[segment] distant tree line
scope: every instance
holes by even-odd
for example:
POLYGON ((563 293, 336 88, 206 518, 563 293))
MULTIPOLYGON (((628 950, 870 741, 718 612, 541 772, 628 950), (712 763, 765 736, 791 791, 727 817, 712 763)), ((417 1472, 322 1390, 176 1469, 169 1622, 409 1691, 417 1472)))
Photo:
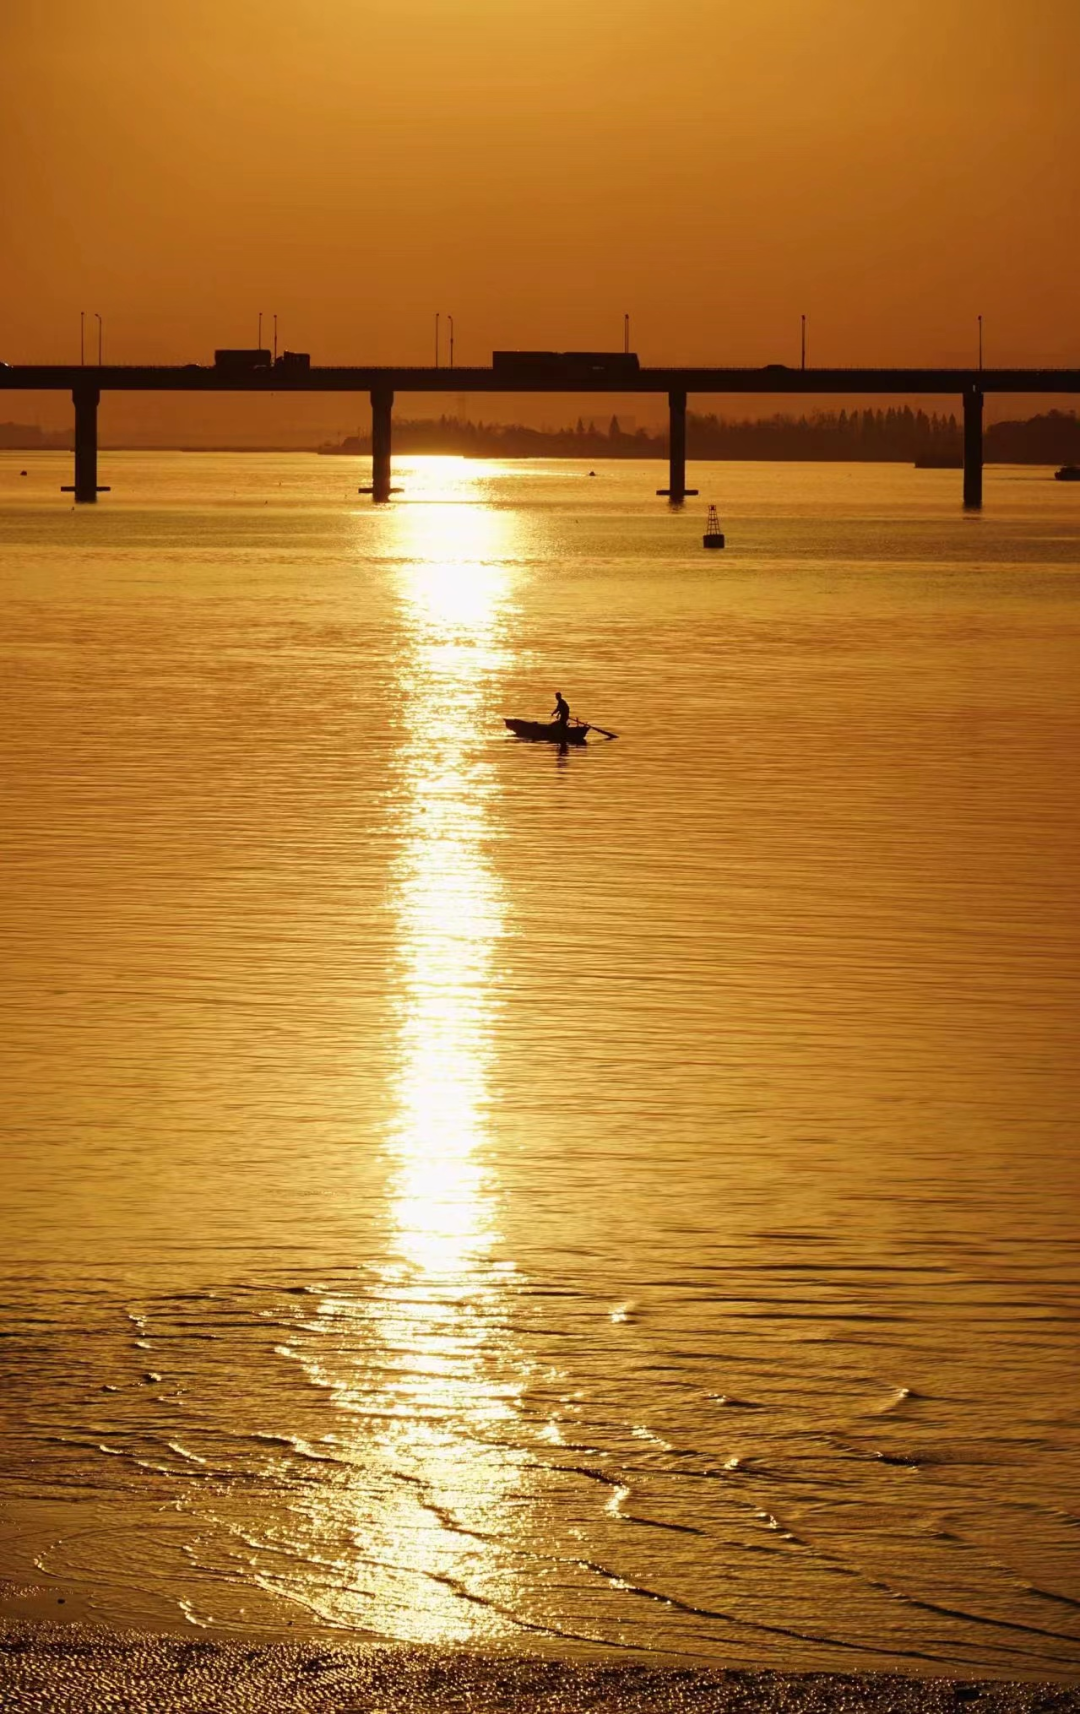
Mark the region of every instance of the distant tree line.
MULTIPOLYGON (((827 411, 799 417, 778 414, 768 418, 731 421, 713 414, 688 414, 688 455, 695 459, 908 461, 925 458, 960 458, 963 435, 956 417, 904 408, 827 411)), ((614 415, 605 427, 579 417, 575 427, 553 430, 510 424, 472 422, 446 416, 422 421, 394 420, 394 445, 398 451, 484 458, 666 458, 666 432, 641 429, 625 433, 614 415)), ((1075 412, 1052 410, 1023 421, 1005 421, 988 425, 983 438, 986 462, 1051 464, 1080 463, 1080 419, 1075 412)), ((62 450, 73 446, 73 430, 0 422, 0 450, 62 450)), ((361 433, 319 448, 323 453, 370 454, 370 435, 361 433)))
POLYGON ((911 461, 923 457, 954 457, 962 451, 962 435, 955 415, 944 416, 907 407, 880 409, 825 411, 797 418, 779 414, 769 418, 731 422, 712 414, 688 419, 688 444, 694 457, 713 459, 877 461, 911 461))
POLYGON ((1027 420, 996 423, 987 428, 985 439, 985 457, 993 462, 1012 463, 1080 464, 1080 419, 1075 413, 1053 410, 1027 420))
MULTIPOLYGON (((688 414, 688 456, 704 460, 741 459, 763 460, 908 461, 925 458, 960 458, 963 434, 956 417, 904 408, 827 411, 799 417, 778 414, 769 418, 732 421, 713 415, 688 414)), ((579 418, 574 428, 538 429, 526 425, 474 422, 445 415, 437 419, 394 421, 394 449, 415 454, 451 454, 480 458, 665 458, 667 433, 641 429, 624 433, 615 415, 605 428, 579 418)), ((1028 421, 992 423, 984 433, 984 457, 988 462, 1047 463, 1080 462, 1080 422, 1075 413, 1052 411, 1028 421)), ((369 454, 370 435, 362 433, 319 449, 323 453, 369 454)))
POLYGON ((38 426, 9 422, 0 424, 0 449, 11 450, 39 450, 72 448, 74 443, 74 430, 56 431, 47 431, 38 426))

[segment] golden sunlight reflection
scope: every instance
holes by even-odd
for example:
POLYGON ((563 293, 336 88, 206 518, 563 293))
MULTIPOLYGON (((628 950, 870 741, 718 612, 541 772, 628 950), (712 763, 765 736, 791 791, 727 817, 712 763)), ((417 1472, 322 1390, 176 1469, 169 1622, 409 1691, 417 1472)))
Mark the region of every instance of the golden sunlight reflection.
POLYGON ((499 1193, 487 1137, 503 892, 488 856, 494 779, 481 733, 503 651, 500 633, 510 595, 514 519, 479 503, 461 504, 471 491, 467 470, 458 474, 454 502, 404 506, 389 514, 405 637, 398 696, 403 722, 398 793, 401 838, 392 891, 402 975, 392 1113, 388 1133, 390 1254, 371 1290, 347 1303, 340 1295, 320 1303, 308 1376, 330 1392, 342 1429, 339 1442, 356 1479, 323 1499, 319 1537, 337 1540, 333 1575, 314 1575, 316 1610, 332 1623, 369 1624, 407 1641, 455 1642, 513 1635, 514 1525, 528 1506, 528 1477, 519 1420, 529 1368, 506 1329, 506 1294, 515 1270, 497 1256, 499 1193), (343 1319, 356 1338, 341 1344, 343 1319))
POLYGON ((403 668, 402 832, 396 898, 404 996, 399 1024, 396 1119, 392 1133, 396 1264, 385 1275, 394 1299, 379 1327, 397 1376, 386 1385, 396 1414, 383 1430, 397 1466, 409 1477, 394 1489, 395 1564, 412 1572, 407 1634, 418 1640, 447 1641, 499 1634, 500 1509, 520 1480, 520 1461, 499 1425, 514 1416, 524 1377, 495 1321, 505 1277, 490 1255, 497 1239, 497 1188, 486 1144, 498 943, 505 923, 501 885, 487 858, 493 782, 478 735, 500 659, 499 622, 508 591, 511 519, 479 503, 463 504, 403 506, 394 517, 403 560, 399 584, 410 647, 403 668))
POLYGON ((494 955, 504 922, 500 885, 486 857, 492 779, 476 734, 486 718, 487 687, 502 656, 497 623, 506 594, 509 518, 477 503, 403 508, 397 516, 404 563, 400 582, 411 646, 402 688, 406 721, 402 805, 405 838, 399 862, 397 897, 400 950, 405 965, 398 1082, 396 1235, 399 1252, 413 1266, 445 1276, 475 1263, 492 1242, 492 1199, 483 1150, 495 980, 494 955))

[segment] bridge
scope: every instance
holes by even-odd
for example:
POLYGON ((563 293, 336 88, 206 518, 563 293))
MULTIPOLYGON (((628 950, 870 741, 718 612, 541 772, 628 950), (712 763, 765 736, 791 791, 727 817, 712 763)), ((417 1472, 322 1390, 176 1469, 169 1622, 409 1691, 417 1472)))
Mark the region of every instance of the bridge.
POLYGON ((99 492, 97 413, 102 391, 213 393, 369 393, 372 411, 372 496, 379 503, 391 497, 392 410, 396 394, 468 393, 667 394, 669 413, 669 487, 657 491, 678 505, 686 494, 686 436, 688 396, 749 394, 813 397, 827 395, 959 395, 963 405, 963 501, 966 508, 982 506, 982 429, 984 396, 988 393, 1080 395, 1080 369, 823 368, 640 367, 629 354, 609 354, 587 363, 588 354, 504 353, 489 367, 309 366, 276 364, 247 369, 226 366, 28 365, 0 366, 0 391, 70 391, 75 411, 74 487, 75 503, 95 503, 99 492), (528 359, 555 358, 546 365, 528 359))

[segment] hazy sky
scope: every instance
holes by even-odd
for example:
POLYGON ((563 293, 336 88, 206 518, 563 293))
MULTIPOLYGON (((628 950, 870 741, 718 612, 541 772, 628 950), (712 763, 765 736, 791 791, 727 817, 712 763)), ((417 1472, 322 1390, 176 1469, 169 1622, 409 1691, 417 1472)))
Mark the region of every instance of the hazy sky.
POLYGON ((625 309, 643 361, 797 361, 800 311, 810 316, 812 362, 967 361, 974 355, 976 314, 984 313, 989 362, 1080 362, 1080 0, 444 0, 0 0, 0 357, 36 362, 77 356, 79 308, 104 314, 108 356, 117 361, 205 361, 216 344, 254 343, 257 311, 279 312, 282 341, 325 361, 427 361, 435 310, 455 314, 458 361, 487 361, 493 346, 619 347, 625 309))

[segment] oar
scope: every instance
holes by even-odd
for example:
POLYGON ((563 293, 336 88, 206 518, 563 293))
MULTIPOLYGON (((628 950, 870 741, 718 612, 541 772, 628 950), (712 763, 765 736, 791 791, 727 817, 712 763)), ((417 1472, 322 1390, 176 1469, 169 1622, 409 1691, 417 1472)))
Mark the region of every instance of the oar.
POLYGON ((584 723, 588 725, 589 729, 598 732, 605 737, 609 739, 617 739, 619 735, 611 731, 599 727, 591 723, 584 723))

